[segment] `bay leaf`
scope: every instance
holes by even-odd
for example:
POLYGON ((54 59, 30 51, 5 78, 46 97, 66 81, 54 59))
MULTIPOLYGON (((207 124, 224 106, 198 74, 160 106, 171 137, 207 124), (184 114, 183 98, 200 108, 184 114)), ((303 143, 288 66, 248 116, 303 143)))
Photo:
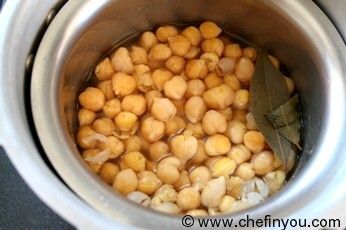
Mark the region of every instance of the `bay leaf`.
POLYGON ((290 142, 279 133, 278 129, 275 128, 267 118, 265 115, 273 111, 283 104, 287 102, 290 98, 288 90, 283 76, 279 70, 273 65, 268 57, 267 53, 262 51, 259 56, 256 63, 255 71, 250 83, 250 101, 253 114, 257 125, 259 129, 264 136, 267 142, 273 151, 284 165, 292 155, 292 146, 290 142))

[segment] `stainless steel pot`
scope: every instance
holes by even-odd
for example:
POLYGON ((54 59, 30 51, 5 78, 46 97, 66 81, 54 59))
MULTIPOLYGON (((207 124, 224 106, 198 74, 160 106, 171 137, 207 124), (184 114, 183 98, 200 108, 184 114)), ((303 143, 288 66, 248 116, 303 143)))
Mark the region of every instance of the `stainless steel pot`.
POLYGON ((150 228, 182 228, 180 218, 162 214, 133 204, 114 192, 87 169, 79 155, 72 134, 73 113, 77 94, 92 66, 116 43, 127 36, 157 24, 168 22, 195 22, 207 19, 218 22, 229 32, 240 35, 260 46, 268 48, 284 63, 293 76, 298 90, 302 97, 304 124, 304 149, 297 168, 285 188, 279 193, 262 204, 251 209, 228 217, 236 219, 242 218, 245 212, 255 219, 270 213, 274 217, 295 218, 341 218, 345 226, 346 200, 346 163, 343 159, 346 154, 344 137, 346 132, 346 48, 340 36, 330 21, 314 3, 309 1, 277 1, 273 0, 217 1, 203 0, 197 1, 125 0, 70 0, 58 12, 46 31, 38 49, 31 78, 31 102, 23 89, 25 82, 24 71, 26 58, 33 43, 37 31, 48 11, 54 9, 55 1, 50 0, 43 4, 35 0, 33 4, 25 3, 27 8, 21 7, 14 1, 5 6, 16 11, 20 19, 14 18, 16 14, 4 13, 12 23, 1 22, 7 35, 0 38, 0 47, 3 51, 0 57, 1 68, 0 93, 0 108, 2 108, 1 130, 6 130, 6 134, 1 134, 1 140, 16 166, 35 191, 54 209, 74 224, 84 227, 123 225, 150 228), (74 194, 62 184, 42 160, 33 138, 32 129, 37 130, 38 138, 50 162, 61 178, 77 195, 74 194), (38 12, 30 23, 26 19, 33 10, 38 12), (36 127, 30 127, 30 117, 32 111, 36 127), (26 39, 19 42, 24 35, 26 39), (25 107, 26 102, 32 106, 25 107))

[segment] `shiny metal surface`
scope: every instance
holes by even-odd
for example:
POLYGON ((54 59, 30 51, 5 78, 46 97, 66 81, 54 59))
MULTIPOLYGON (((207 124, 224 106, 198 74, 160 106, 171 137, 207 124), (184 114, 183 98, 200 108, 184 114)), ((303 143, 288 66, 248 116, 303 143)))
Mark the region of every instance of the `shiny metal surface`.
MULTIPOLYGON (((346 153, 344 138, 346 134, 346 48, 339 35, 329 20, 312 1, 277 1, 273 0, 221 1, 203 0, 199 1, 121 0, 116 1, 104 0, 97 1, 87 0, 75 0, 68 2, 53 20, 41 43, 34 65, 31 97, 35 124, 42 144, 51 162, 62 178, 75 192, 98 211, 119 223, 140 227, 153 228, 175 228, 180 225, 180 218, 158 213, 135 205, 115 193, 85 167, 75 146, 71 132, 72 112, 75 105, 76 94, 82 85, 88 72, 101 56, 117 42, 126 36, 150 26, 166 22, 193 22, 208 19, 218 22, 231 32, 239 34, 257 44, 267 48, 281 60, 291 72, 302 98, 304 122, 304 150, 298 167, 287 186, 277 195, 260 205, 246 211, 253 219, 269 214, 276 217, 327 218, 339 218, 345 221, 346 182, 346 164, 344 160, 346 153)), ((244 213, 237 213, 229 217, 236 219, 242 218, 244 213)))

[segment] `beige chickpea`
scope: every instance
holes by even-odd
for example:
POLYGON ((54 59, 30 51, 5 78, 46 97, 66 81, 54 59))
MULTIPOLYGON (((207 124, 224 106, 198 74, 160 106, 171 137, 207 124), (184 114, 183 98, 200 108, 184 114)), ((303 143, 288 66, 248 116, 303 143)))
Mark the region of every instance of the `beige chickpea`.
POLYGON ((158 162, 157 167, 157 174, 159 178, 163 183, 168 184, 172 184, 176 183, 179 179, 180 175, 179 169, 181 165, 181 163, 179 159, 175 157, 167 157, 158 162))
POLYGON ((116 165, 112 163, 106 162, 101 168, 100 172, 100 176, 105 182, 109 184, 113 184, 115 178, 119 171, 119 167, 116 165))
POLYGON ((93 122, 93 127, 95 131, 101 134, 108 136, 108 135, 112 135, 116 128, 114 122, 109 118, 103 117, 105 118, 102 118, 98 119, 93 122))
POLYGON ((121 104, 120 100, 116 98, 114 98, 105 102, 103 109, 103 114, 107 117, 112 119, 113 118, 117 115, 122 111, 121 104))
POLYGON ((219 85, 219 86, 212 88, 207 91, 203 93, 203 98, 205 102, 210 108, 217 109, 224 109, 229 106, 233 104, 235 97, 235 93, 228 85, 224 84, 219 85))
POLYGON ((251 155, 251 153, 249 149, 245 146, 241 144, 237 144, 239 145, 232 146, 231 150, 229 151, 227 155, 236 162, 237 165, 241 164, 246 161, 250 159, 251 155))
POLYGON ((207 108, 202 98, 198 96, 194 96, 192 97, 191 97, 186 101, 184 109, 186 118, 192 123, 196 123, 200 121, 203 117, 206 112, 207 108))
POLYGON ((188 26, 183 30, 181 34, 185 37, 190 41, 191 45, 196 46, 198 46, 200 41, 201 41, 201 35, 198 29, 199 28, 197 28, 193 26, 188 26))
POLYGON ((264 152, 255 153, 257 154, 253 155, 251 162, 253 167, 253 169, 257 175, 264 175, 273 170, 274 161, 275 161, 274 155, 272 152, 268 151, 262 151, 264 152))
POLYGON ((164 157, 168 155, 169 153, 169 147, 167 143, 161 141, 157 141, 150 145, 149 150, 149 155, 151 159, 155 162, 159 161, 160 160, 164 157))
POLYGON ((189 176, 191 181, 193 185, 197 185, 201 189, 211 180, 213 179, 211 172, 206 166, 198 166, 191 171, 189 176))
POLYGON ((210 136, 206 139, 204 148, 205 148, 206 153, 210 156, 216 156, 223 155, 230 151, 231 147, 231 144, 229 140, 226 136, 220 134, 216 134, 211 136, 210 136))
POLYGON ((145 93, 145 98, 147 102, 148 110, 151 110, 151 107, 154 102, 156 98, 161 98, 162 96, 162 95, 159 91, 155 90, 150 91, 145 93))
POLYGON ((233 116, 233 112, 231 108, 229 107, 226 108, 222 110, 217 110, 217 112, 218 112, 224 116, 227 121, 228 121, 232 120, 233 116))
POLYGON ((222 84, 223 82, 222 78, 218 77, 218 75, 214 72, 210 73, 204 78, 204 83, 208 90, 209 89, 215 87, 216 87, 222 84))
POLYGON ((133 64, 137 65, 142 64, 147 64, 148 60, 148 55, 146 49, 142 47, 137 46, 133 46, 131 47, 130 56, 133 64))
POLYGON ((165 67, 173 73, 176 74, 180 74, 184 70, 185 64, 185 59, 183 57, 175 56, 171 56, 165 63, 165 67))
POLYGON ((152 195, 161 185, 162 184, 160 179, 158 178, 156 174, 150 171, 141 171, 138 175, 138 188, 137 186, 138 191, 142 192, 148 195, 152 195))
POLYGON ((111 153, 109 157, 111 159, 115 159, 123 153, 124 149, 124 145, 117 137, 113 136, 108 136, 105 141, 102 141, 99 145, 99 147, 103 150, 109 150, 111 153))
POLYGON ((231 211, 235 202, 236 202, 235 198, 231 197, 233 196, 226 195, 224 196, 223 196, 219 205, 219 209, 221 213, 226 213, 231 211))
POLYGON ((188 161, 195 165, 202 163, 207 160, 209 156, 205 153, 204 146, 204 140, 198 140, 198 146, 196 154, 188 161))
POLYGON ((124 111, 122 111, 115 117, 115 121, 116 127, 120 130, 124 132, 128 132, 129 131, 134 127, 137 122, 137 116, 134 114, 130 112, 124 111))
POLYGON ((248 58, 252 61, 255 61, 257 59, 258 55, 257 50, 252 47, 247 47, 243 49, 243 56, 248 58))
POLYGON ((106 100, 109 100, 114 98, 115 96, 113 89, 112 82, 112 80, 104 80, 106 81, 101 81, 97 86, 98 89, 101 90, 104 95, 106 100))
POLYGON ((276 170, 268 173, 263 177, 264 182, 268 185, 270 192, 270 194, 274 194, 275 193, 281 188, 284 183, 286 178, 286 174, 284 171, 280 170, 276 170))
POLYGON ((194 209, 200 206, 201 202, 201 198, 200 194, 198 190, 192 187, 185 187, 187 188, 183 188, 178 194, 177 200, 177 204, 181 209, 186 210, 194 209))
POLYGON ((148 207, 150 204, 151 200, 149 196, 144 193, 136 191, 129 193, 127 196, 128 199, 136 203, 145 207, 148 207))
POLYGON ((146 106, 147 108, 145 97, 140 94, 137 94, 133 95, 128 95, 123 98, 121 105, 123 110, 126 111, 130 112, 138 116, 141 116, 146 110, 146 106))
POLYGON ((153 116, 162 121, 166 121, 171 118, 172 118, 176 115, 177 111, 177 110, 174 104, 167 98, 157 98, 159 99, 155 99, 153 104, 151 108, 151 112, 153 116))
POLYGON ((200 59, 205 61, 207 67, 210 72, 216 70, 217 65, 219 61, 219 56, 216 54, 212 52, 208 52, 203 54, 200 56, 200 59))
MULTIPOLYGON (((173 77, 173 73, 168 70, 164 68, 160 68, 153 71, 152 76, 153 83, 156 89, 160 91, 163 90, 164 84, 173 77)), ((169 60, 172 58, 168 59, 169 60)))
POLYGON ((186 100, 184 97, 181 99, 171 99, 172 102, 175 106, 177 110, 177 115, 183 117, 185 115, 184 112, 184 107, 186 100))
POLYGON ((255 68, 255 67, 251 60, 245 57, 241 57, 243 58, 240 58, 235 67, 235 72, 234 72, 237 79, 241 82, 245 83, 249 83, 253 75, 255 68))
POLYGON ((125 96, 131 94, 136 88, 136 80, 132 77, 129 75, 122 73, 117 73, 113 75, 112 80, 113 92, 114 90, 115 95, 121 96, 125 96))
POLYGON ((86 109, 80 109, 78 112, 78 118, 79 126, 84 126, 92 124, 92 123, 95 119, 96 118, 96 114, 92 111, 90 111, 86 109))
POLYGON ((200 32, 201 35, 203 39, 210 39, 218 37, 222 31, 223 30, 214 23, 215 22, 206 21, 201 24, 199 28, 200 32))
POLYGON ((220 113, 214 110, 208 110, 210 111, 206 112, 202 120, 203 129, 208 135, 212 135, 218 133, 223 133, 226 131, 227 127, 227 122, 224 116, 220 113))
POLYGON ((101 81, 110 79, 113 75, 115 72, 113 65, 109 58, 108 57, 104 59, 96 66, 95 71, 96 78, 101 81))
POLYGON ((240 110, 242 109, 246 109, 249 105, 250 94, 248 90, 244 89, 240 89, 235 92, 235 99, 233 105, 233 107, 240 110))
POLYGON ((172 51, 169 47, 168 45, 164 44, 155 44, 150 50, 148 57, 149 59, 159 61, 164 61, 168 59, 168 58, 172 56, 172 51))
POLYGON ((127 74, 131 74, 133 71, 134 67, 129 53, 126 47, 119 47, 114 53, 111 59, 113 65, 116 72, 121 72, 127 74))
POLYGON ((197 46, 192 46, 189 51, 189 52, 184 55, 184 58, 188 59, 192 59, 196 58, 199 54, 200 52, 200 48, 196 47, 197 46))
POLYGON ((152 206, 150 207, 160 212, 162 212, 170 214, 180 214, 181 211, 180 206, 179 208, 176 204, 169 202, 164 202, 160 203, 156 206, 152 206))
POLYGON ((139 44, 143 47, 148 51, 152 46, 158 43, 158 42, 156 38, 155 34, 149 31, 147 31, 143 33, 139 39, 139 44))
POLYGON ((76 139, 79 146, 84 149, 91 148, 96 148, 99 142, 101 141, 105 141, 106 139, 107 138, 103 135, 96 132, 89 126, 84 126, 80 128, 79 128, 76 139))
POLYGON ((136 190, 138 185, 138 179, 135 173, 132 169, 123 169, 125 170, 121 170, 116 176, 113 185, 113 189, 118 192, 123 194, 126 195, 136 190))
POLYGON ((213 177, 227 176, 233 174, 236 168, 236 164, 234 160, 233 160, 228 157, 222 157, 218 159, 217 159, 211 164, 210 169, 211 173, 213 177))
POLYGON ((177 198, 177 193, 173 186, 168 184, 164 184, 159 188, 157 189, 154 195, 152 200, 152 204, 155 205, 162 202, 176 202, 177 198))
POLYGON ((241 84, 238 80, 234 74, 229 74, 223 77, 223 82, 235 91, 239 90, 241 88, 241 84))
POLYGON ((233 120, 236 121, 240 122, 245 124, 246 122, 246 117, 248 110, 233 110, 233 120))
POLYGON ((153 117, 147 117, 142 121, 141 130, 142 134, 146 141, 153 142, 157 141, 164 136, 165 130, 165 123, 161 121, 157 120, 153 117))
POLYGON ((248 113, 246 116, 246 126, 248 130, 258 130, 258 128, 254 117, 252 113, 248 113))
POLYGON ((243 143, 244 139, 244 136, 247 131, 246 126, 242 123, 238 121, 234 120, 235 121, 231 121, 228 125, 226 132, 227 137, 229 137, 232 142, 236 144, 238 144, 243 143))
POLYGON ((271 55, 268 55, 269 58, 272 64, 278 69, 280 68, 280 64, 278 60, 278 59, 271 55))
POLYGON ((233 58, 237 59, 241 57, 242 55, 242 50, 239 44, 234 43, 232 44, 228 44, 226 47, 225 45, 224 56, 233 58))
POLYGON ((141 75, 134 74, 134 78, 136 82, 136 86, 139 91, 144 92, 148 92, 152 90, 154 85, 153 80, 151 75, 152 74, 148 72, 141 75))
POLYGON ((265 139, 261 132, 255 131, 249 131, 245 133, 244 138, 244 145, 252 151, 252 152, 257 153, 261 152, 264 149, 265 145, 265 139))
POLYGON ((140 75, 139 76, 144 74, 150 72, 150 67, 148 65, 142 64, 137 64, 139 65, 135 65, 134 68, 134 73, 132 74, 136 75, 140 75))
POLYGON ((96 112, 100 110, 101 110, 104 105, 105 101, 105 97, 101 90, 98 89, 93 87, 87 87, 79 96, 79 102, 82 107, 91 111, 96 112))
POLYGON ((197 138, 197 139, 201 139, 202 138, 206 135, 203 129, 201 122, 199 122, 194 124, 192 123, 188 123, 184 132, 182 133, 185 134, 191 135, 193 136, 197 138))
POLYGON ((208 53, 212 52, 216 54, 217 54, 220 58, 223 53, 224 49, 224 45, 222 41, 221 40, 217 38, 212 38, 214 39, 205 40, 202 42, 201 47, 204 53, 208 53))
POLYGON ((184 79, 180 76, 174 76, 173 78, 166 82, 165 81, 164 87, 164 91, 165 95, 169 98, 178 100, 182 98, 186 92, 187 84, 184 79))
POLYGON ((99 151, 101 150, 92 148, 90 149, 85 150, 82 152, 82 156, 85 162, 91 170, 95 173, 99 173, 101 168, 103 164, 103 162, 96 162, 88 160, 89 159, 91 159, 98 155, 101 152, 99 151))
POLYGON ((186 76, 190 79, 195 79, 199 78, 202 79, 207 76, 208 70, 207 66, 204 60, 200 59, 190 59, 192 60, 188 60, 185 68, 185 72, 186 76))
POLYGON ((120 161, 118 164, 120 168, 120 170, 131 169, 123 162, 125 161, 120 161))
POLYGON ((165 128, 165 133, 167 136, 171 136, 180 132, 185 129, 186 125, 186 123, 182 117, 176 116, 172 118, 171 118, 166 121, 165 122, 166 130, 165 128))
POLYGON ((227 194, 235 198, 236 199, 240 199, 241 195, 241 191, 244 184, 244 180, 237 176, 232 176, 227 180, 226 185, 227 183, 227 194))
POLYGON ((196 217, 208 216, 208 212, 206 210, 202 209, 193 209, 188 211, 184 214, 186 215, 190 215, 196 217))
POLYGON ((129 152, 123 155, 123 160, 126 165, 133 170, 137 172, 144 171, 145 169, 146 158, 143 155, 143 154, 137 151, 132 151, 134 152, 129 152))
POLYGON ((226 192, 226 182, 224 177, 218 177, 220 178, 213 179, 207 182, 206 186, 204 187, 202 191, 201 196, 202 203, 205 207, 212 208, 218 207, 222 199, 226 192))
POLYGON ((183 163, 184 163, 195 155, 197 151, 198 146, 198 142, 196 138, 194 136, 188 135, 177 135, 171 139, 171 152, 183 163))
POLYGON ((139 151, 142 149, 142 139, 138 136, 134 135, 132 136, 127 139, 126 139, 124 143, 126 152, 139 151))
POLYGON ((206 88, 202 80, 198 79, 194 79, 189 81, 188 81, 187 85, 186 94, 184 94, 188 97, 197 96, 202 96, 206 88))
POLYGON ((289 94, 292 94, 293 93, 295 88, 294 85, 294 84, 292 79, 288 77, 284 77, 285 79, 285 80, 289 94))
POLYGON ((191 186, 191 182, 190 181, 188 172, 186 170, 182 170, 184 171, 181 171, 180 176, 178 180, 174 185, 175 189, 178 191, 179 191, 184 188, 190 186, 191 186))
POLYGON ((174 55, 181 56, 183 56, 188 53, 191 47, 191 44, 189 40, 185 37, 181 35, 176 35, 167 38, 169 46, 171 49, 174 55))
POLYGON ((245 181, 252 179, 255 175, 255 173, 252 167, 251 163, 241 163, 237 168, 235 175, 241 178, 245 181))
POLYGON ((167 42, 168 38, 174 36, 178 34, 178 29, 176 27, 169 25, 165 25, 167 26, 162 26, 157 29, 156 32, 156 38, 161 42, 167 42))

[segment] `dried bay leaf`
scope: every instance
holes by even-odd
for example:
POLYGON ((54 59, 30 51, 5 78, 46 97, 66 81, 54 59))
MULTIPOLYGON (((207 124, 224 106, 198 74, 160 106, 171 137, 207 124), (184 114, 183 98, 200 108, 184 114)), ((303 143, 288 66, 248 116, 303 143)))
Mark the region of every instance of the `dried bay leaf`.
POLYGON ((268 144, 284 165, 287 163, 288 159, 292 158, 291 154, 296 154, 292 150, 292 146, 289 140, 279 134, 279 130, 275 128, 267 118, 265 114, 271 113, 290 99, 289 93, 283 76, 278 69, 275 68, 265 52, 261 52, 259 56, 255 67, 255 71, 250 84, 250 101, 252 110, 257 126, 266 139, 268 144))

